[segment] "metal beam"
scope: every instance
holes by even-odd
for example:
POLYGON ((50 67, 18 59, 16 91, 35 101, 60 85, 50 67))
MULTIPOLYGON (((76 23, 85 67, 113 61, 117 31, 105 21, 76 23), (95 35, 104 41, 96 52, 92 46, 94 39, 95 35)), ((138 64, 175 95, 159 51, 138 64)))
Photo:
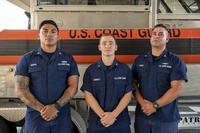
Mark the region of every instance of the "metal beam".
POLYGON ((6 0, 9 2, 23 9, 28 12, 30 12, 30 4, 29 0, 6 0))

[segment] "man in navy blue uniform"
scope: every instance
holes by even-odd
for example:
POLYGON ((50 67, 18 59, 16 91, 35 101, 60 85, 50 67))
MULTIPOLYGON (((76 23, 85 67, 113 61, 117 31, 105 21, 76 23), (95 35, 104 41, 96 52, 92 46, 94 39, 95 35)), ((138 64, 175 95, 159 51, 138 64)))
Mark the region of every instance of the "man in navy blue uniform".
POLYGON ((71 55, 63 52, 57 47, 57 43, 59 35, 59 30, 56 23, 51 20, 45 20, 40 24, 39 29, 40 45, 41 47, 25 54, 18 63, 16 67, 15 80, 16 92, 19 97, 27 106, 27 110, 26 114, 25 121, 24 133, 72 133, 72 127, 70 113, 69 100, 74 96, 77 91, 78 82, 78 78, 79 74, 76 63, 71 55))
POLYGON ((114 37, 110 34, 104 34, 100 39, 99 43, 98 48, 101 52, 101 59, 96 63, 89 66, 84 74, 83 83, 81 90, 84 91, 86 101, 87 101, 90 107, 88 129, 88 133, 130 133, 130 120, 128 112, 127 106, 131 99, 132 95, 133 88, 132 83, 132 77, 130 68, 127 65, 123 64, 116 60, 115 56, 115 52, 117 49, 117 45, 114 37))
POLYGON ((135 122, 135 133, 178 133, 178 122, 180 118, 179 111, 177 105, 177 98, 181 93, 184 86, 185 81, 187 81, 186 71, 186 66, 184 62, 177 56, 166 49, 166 45, 169 39, 168 36, 168 29, 162 24, 157 24, 152 30, 152 34, 150 42, 151 42, 151 50, 147 53, 138 57, 132 67, 132 73, 136 89, 135 95, 138 103, 137 102, 135 117, 136 115, 135 122))

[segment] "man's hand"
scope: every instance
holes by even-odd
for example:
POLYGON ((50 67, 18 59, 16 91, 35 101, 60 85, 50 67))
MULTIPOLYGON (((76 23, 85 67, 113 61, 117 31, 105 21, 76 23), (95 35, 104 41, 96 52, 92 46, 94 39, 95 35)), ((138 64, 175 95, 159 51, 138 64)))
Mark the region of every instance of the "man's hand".
POLYGON ((144 102, 141 108, 143 112, 144 114, 145 112, 145 115, 149 116, 154 113, 156 112, 156 110, 153 106, 153 103, 145 99, 144 98, 144 102))
POLYGON ((44 106, 41 110, 40 113, 43 119, 47 121, 50 121, 56 118, 59 111, 57 109, 55 104, 52 104, 44 106))
POLYGON ((116 118, 112 112, 105 112, 102 114, 101 121, 102 125, 106 127, 108 127, 112 125, 112 123, 113 125, 116 120, 116 118))

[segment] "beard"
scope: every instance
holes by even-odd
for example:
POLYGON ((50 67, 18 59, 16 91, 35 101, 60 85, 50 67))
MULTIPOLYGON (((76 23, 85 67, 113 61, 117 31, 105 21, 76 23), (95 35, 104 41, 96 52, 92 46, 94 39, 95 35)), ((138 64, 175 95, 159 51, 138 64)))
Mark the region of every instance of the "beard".
POLYGON ((56 43, 52 44, 54 43, 47 43, 46 46, 48 47, 52 47, 56 45, 56 43))
POLYGON ((48 47, 53 47, 53 46, 57 45, 57 41, 53 40, 45 40, 44 44, 48 47))

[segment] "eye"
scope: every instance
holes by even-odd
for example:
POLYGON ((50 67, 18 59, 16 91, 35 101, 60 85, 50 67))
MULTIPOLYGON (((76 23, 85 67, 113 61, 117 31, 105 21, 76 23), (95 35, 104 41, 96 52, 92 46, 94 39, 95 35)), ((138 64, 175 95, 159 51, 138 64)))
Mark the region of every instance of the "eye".
POLYGON ((160 32, 159 31, 158 36, 163 36, 163 32, 160 32))
POLYGON ((115 42, 111 41, 110 40, 109 45, 113 45, 114 43, 115 42))
POLYGON ((154 32, 151 34, 155 36, 156 34, 156 32, 154 32))
POLYGON ((47 34, 48 32, 49 31, 45 29, 43 30, 42 31, 43 34, 47 34))
POLYGON ((53 33, 57 33, 57 31, 58 30, 54 29, 50 32, 53 33))
POLYGON ((106 45, 106 41, 104 41, 102 43, 104 47, 106 45))

